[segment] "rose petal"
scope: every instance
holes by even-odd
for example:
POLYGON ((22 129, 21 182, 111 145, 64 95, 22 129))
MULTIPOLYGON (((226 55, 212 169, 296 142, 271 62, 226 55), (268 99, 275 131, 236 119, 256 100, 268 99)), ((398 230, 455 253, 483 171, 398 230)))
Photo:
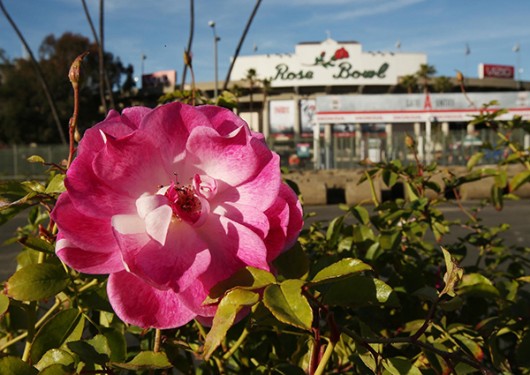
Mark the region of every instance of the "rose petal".
POLYGON ((269 219, 264 213, 255 207, 246 205, 225 203, 218 206, 214 212, 218 214, 226 217, 233 221, 244 225, 255 231, 260 237, 265 238, 269 230, 269 219))
POLYGON ((138 197, 147 192, 153 194, 159 189, 159 185, 166 185, 173 174, 167 169, 168 165, 162 160, 158 148, 146 140, 144 134, 138 131, 133 134, 120 139, 108 138, 103 150, 96 155, 92 164, 94 174, 108 185, 113 186, 113 189, 129 196, 138 197))
POLYGON ((187 149, 190 159, 192 156, 198 160, 193 163, 208 175, 216 179, 221 180, 230 185, 238 185, 248 180, 258 174, 262 167, 268 163, 272 155, 265 145, 259 141, 251 138, 249 129, 245 127, 238 128, 226 136, 221 136, 215 129, 204 127, 198 127, 192 130, 187 143, 187 149))
POLYGON ((243 119, 236 115, 231 110, 217 106, 211 105, 204 105, 196 107, 197 111, 205 115, 213 127, 221 136, 225 136, 238 128, 243 127, 248 127, 247 123, 243 119))
POLYGON ((112 252, 119 251, 112 230, 109 219, 94 218, 86 215, 72 204, 69 194, 61 194, 58 199, 54 209, 51 214, 51 217, 57 225, 62 236, 66 238, 78 247, 98 252, 112 252))
POLYGON ((210 256, 207 244, 192 228, 189 224, 182 222, 176 222, 170 226, 165 244, 163 246, 158 242, 151 239, 146 233, 124 234, 117 231, 115 233, 122 252, 124 261, 130 271, 160 289, 172 288, 176 291, 187 289, 210 265, 210 256))
POLYGON ((110 275, 107 287, 107 291, 111 305, 118 316, 124 321, 144 328, 151 327, 162 329, 166 329, 181 326, 192 320, 196 314, 188 308, 186 304, 182 302, 181 296, 170 289, 166 290, 161 290, 154 288, 137 277, 130 273, 123 271, 110 275))
POLYGON ((107 274, 121 271, 125 268, 121 259, 121 254, 117 251, 113 252, 107 251, 95 251, 83 249, 76 246, 71 242, 66 239, 59 239, 56 244, 56 254, 64 263, 78 271, 89 274, 107 274))
POLYGON ((281 176, 279 168, 279 156, 273 153, 272 156, 266 165, 251 179, 235 187, 224 184, 219 184, 218 193, 214 200, 211 204, 217 204, 217 202, 228 202, 255 207, 263 212, 270 207, 274 202, 279 192, 281 181, 281 176))

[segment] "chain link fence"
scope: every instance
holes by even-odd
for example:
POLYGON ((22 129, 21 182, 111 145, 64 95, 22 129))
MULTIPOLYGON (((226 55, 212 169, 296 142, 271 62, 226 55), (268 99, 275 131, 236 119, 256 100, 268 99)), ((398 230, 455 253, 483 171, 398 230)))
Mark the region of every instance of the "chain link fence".
POLYGON ((46 177, 45 172, 48 167, 38 163, 30 163, 27 159, 31 156, 36 155, 40 156, 48 163, 54 163, 59 164, 62 160, 67 159, 69 147, 66 145, 40 145, 36 146, 16 145, 0 148, 0 180, 19 180, 31 178, 32 179, 42 179, 46 177))

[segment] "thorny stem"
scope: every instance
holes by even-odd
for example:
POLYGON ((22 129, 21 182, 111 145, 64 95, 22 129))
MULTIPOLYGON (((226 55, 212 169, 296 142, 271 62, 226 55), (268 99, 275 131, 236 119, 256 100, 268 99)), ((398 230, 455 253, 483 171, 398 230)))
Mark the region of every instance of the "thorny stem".
POLYGON ((155 332, 155 336, 154 341, 153 350, 155 353, 160 351, 161 337, 161 331, 160 329, 156 329, 155 332))
MULTIPOLYGON (((54 305, 50 307, 42 317, 37 321, 35 325, 35 329, 37 329, 44 324, 47 320, 55 311, 62 303, 62 301, 57 298, 56 299, 54 305)), ((0 352, 1 352, 13 344, 27 337, 28 335, 28 331, 27 331, 23 333, 0 346, 0 352)))
POLYGON ((75 136, 77 128, 78 115, 79 107, 79 88, 80 66, 82 61, 89 52, 84 52, 75 59, 70 68, 68 76, 73 88, 74 94, 74 105, 73 114, 69 122, 69 152, 67 164, 66 169, 68 169, 72 162, 75 151, 75 136))
POLYGON ((493 374, 490 369, 476 361, 472 360, 458 352, 450 352, 439 349, 428 343, 417 340, 413 336, 409 337, 381 338, 363 338, 347 328, 341 326, 341 330, 356 341, 363 344, 387 344, 406 343, 418 346, 441 356, 445 360, 450 363, 454 360, 465 363, 479 370, 485 374, 493 374))
POLYGON ((27 313, 28 325, 26 340, 24 351, 22 357, 22 361, 28 362, 29 360, 31 347, 36 330, 36 311, 37 305, 35 301, 33 301, 29 304, 27 313))
POLYGON ((230 349, 224 354, 222 358, 223 360, 227 360, 236 352, 239 347, 244 341, 248 335, 249 331, 246 327, 238 339, 230 349))
POLYGON ((428 328, 433 317, 435 311, 438 304, 438 300, 434 301, 431 306, 423 324, 422 325, 415 334, 411 336, 412 341, 417 341, 425 332, 428 328))
POLYGON ((330 340, 330 341, 326 347, 325 351, 321 359, 315 372, 314 371, 314 375, 322 375, 329 360, 330 359, 336 345, 336 342, 330 340))

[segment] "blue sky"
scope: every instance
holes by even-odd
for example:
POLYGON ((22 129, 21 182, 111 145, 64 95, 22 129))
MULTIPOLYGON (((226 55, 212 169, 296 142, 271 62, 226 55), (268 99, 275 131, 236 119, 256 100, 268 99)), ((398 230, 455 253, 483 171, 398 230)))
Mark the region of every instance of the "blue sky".
MULTIPOLYGON (((401 52, 426 52, 429 64, 434 65, 440 75, 453 76, 455 68, 463 71, 466 76, 476 77, 478 63, 506 64, 520 67, 522 79, 530 80, 530 0, 263 0, 241 52, 242 55, 293 52, 295 43, 307 41, 322 41, 329 35, 337 41, 359 41, 365 51, 395 51, 397 41, 401 42, 401 52), (521 46, 518 53, 512 51, 515 45, 521 46), (471 52, 466 56, 466 44, 471 52)), ((139 74, 142 54, 146 55, 145 72, 169 69, 176 69, 179 82, 182 68, 182 55, 187 42, 189 26, 189 0, 105 0, 105 48, 126 63, 135 65, 135 74, 139 74)), ((223 80, 239 38, 254 4, 255 0, 195 0, 195 33, 193 49, 195 75, 198 81, 212 81, 214 76, 213 67, 213 33, 207 22, 214 19, 220 40, 219 45, 219 78, 223 80)), ((52 33, 58 36, 67 30, 92 37, 80 0, 2 0, 5 6, 27 39, 34 53, 46 35, 52 33)), ((0 45, 11 58, 21 57, 22 52, 21 44, 5 18, 0 15, 0 45)), ((94 21, 98 16, 98 0, 87 0, 94 21)))

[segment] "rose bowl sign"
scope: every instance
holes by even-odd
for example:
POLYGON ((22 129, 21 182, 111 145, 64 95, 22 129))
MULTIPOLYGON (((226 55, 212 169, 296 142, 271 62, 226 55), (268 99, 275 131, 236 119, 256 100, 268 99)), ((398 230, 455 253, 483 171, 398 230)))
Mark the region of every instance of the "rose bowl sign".
POLYGON ((494 78, 509 79, 513 79, 514 77, 515 70, 514 66, 507 65, 491 64, 484 64, 480 63, 479 66, 479 70, 478 74, 479 78, 494 78))
POLYGON ((269 79, 273 87, 328 86, 351 85, 397 85, 400 77, 417 72, 421 64, 427 64, 426 55, 421 53, 404 53, 388 51, 364 52, 359 42, 351 41, 338 42, 329 38, 321 42, 308 42, 296 44, 294 53, 281 53, 261 55, 241 56, 235 62, 232 74, 233 80, 244 80, 249 69, 254 69, 259 79, 269 79))

